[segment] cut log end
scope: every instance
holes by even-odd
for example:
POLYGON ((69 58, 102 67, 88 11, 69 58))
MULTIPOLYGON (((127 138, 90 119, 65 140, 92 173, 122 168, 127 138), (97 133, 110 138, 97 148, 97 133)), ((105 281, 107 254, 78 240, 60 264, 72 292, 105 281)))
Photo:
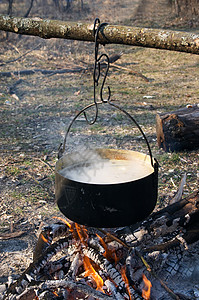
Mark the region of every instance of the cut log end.
POLYGON ((156 119, 156 126, 157 140, 159 148, 163 148, 165 151, 169 151, 174 152, 172 151, 190 150, 199 149, 199 105, 194 105, 188 107, 182 108, 176 111, 173 111, 169 113, 163 113, 157 114, 156 119))

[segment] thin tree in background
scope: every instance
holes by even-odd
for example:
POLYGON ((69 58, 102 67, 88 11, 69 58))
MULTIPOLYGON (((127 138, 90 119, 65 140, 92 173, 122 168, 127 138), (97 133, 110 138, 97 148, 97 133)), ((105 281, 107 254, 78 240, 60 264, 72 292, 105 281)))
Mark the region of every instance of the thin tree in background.
POLYGON ((8 0, 8 7, 7 14, 11 16, 12 14, 12 12, 13 0, 8 0))
POLYGON ((175 12, 178 17, 180 17, 185 18, 183 17, 193 18, 199 16, 199 0, 175 0, 173 1, 172 1, 174 5, 175 12))
POLYGON ((31 0, 30 6, 29 7, 27 11, 24 16, 24 17, 28 17, 33 6, 34 0, 31 0))

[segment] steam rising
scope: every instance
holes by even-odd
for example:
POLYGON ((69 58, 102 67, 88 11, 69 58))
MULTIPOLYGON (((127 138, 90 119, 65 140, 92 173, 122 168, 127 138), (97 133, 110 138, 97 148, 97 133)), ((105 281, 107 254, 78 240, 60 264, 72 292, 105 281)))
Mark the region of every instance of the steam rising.
POLYGON ((142 159, 138 159, 138 157, 133 157, 130 159, 109 159, 101 157, 98 153, 89 151, 83 161, 77 157, 74 159, 73 157, 73 163, 65 167, 58 172, 66 178, 79 182, 85 183, 96 184, 114 184, 128 182, 140 179, 149 175, 154 171, 151 165, 148 161, 142 159))

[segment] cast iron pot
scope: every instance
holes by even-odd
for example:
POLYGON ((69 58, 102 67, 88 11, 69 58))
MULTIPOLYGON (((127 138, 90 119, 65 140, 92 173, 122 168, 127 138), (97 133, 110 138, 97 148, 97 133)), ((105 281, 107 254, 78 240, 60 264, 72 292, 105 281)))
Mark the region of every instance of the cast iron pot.
POLYGON ((80 224, 92 227, 118 227, 131 225, 146 218, 153 210, 157 201, 158 179, 158 164, 151 156, 134 151, 126 150, 104 149, 94 149, 79 153, 76 152, 65 154, 60 158, 56 164, 55 185, 55 193, 58 206, 61 212, 69 219, 80 224), (115 171, 116 175, 116 179, 110 178, 104 178, 93 180, 91 176, 87 172, 92 165, 96 166, 96 171, 104 165, 106 175, 106 163, 110 161, 116 163, 115 171), (124 181, 120 176, 121 168, 117 166, 117 160, 124 163, 125 167, 129 165, 134 166, 134 161, 144 166, 144 170, 139 174, 138 178, 132 180, 126 173, 124 181), (99 159, 100 164, 96 164, 96 159, 99 159), (66 174, 62 173, 65 168, 67 170, 66 174), (77 171, 77 176, 73 175, 75 170, 77 171), (90 176, 90 180, 87 179, 90 176))

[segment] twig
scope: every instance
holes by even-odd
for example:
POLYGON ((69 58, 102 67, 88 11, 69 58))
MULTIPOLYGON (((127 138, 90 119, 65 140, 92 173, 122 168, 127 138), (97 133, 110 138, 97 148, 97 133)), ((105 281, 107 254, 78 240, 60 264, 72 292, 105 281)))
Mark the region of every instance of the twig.
POLYGON ((38 155, 38 151, 34 150, 36 151, 30 150, 25 150, 27 149, 20 150, 22 149, 17 150, 13 149, 1 149, 1 152, 5 153, 9 153, 10 155, 10 151, 12 153, 22 153, 22 152, 27 154, 38 155))
POLYGON ((149 265, 140 253, 136 250, 135 250, 137 255, 138 255, 147 269, 151 274, 152 276, 158 280, 163 288, 169 293, 172 298, 176 300, 180 300, 180 298, 169 288, 167 286, 160 278, 158 278, 154 271, 153 271, 149 265))
POLYGON ((16 61, 20 59, 33 51, 41 46, 41 42, 40 44, 36 46, 32 49, 26 52, 15 59, 9 60, 0 64, 0 66, 4 66, 5 65, 16 61))
POLYGON ((114 64, 111 65, 112 67, 123 70, 127 71, 131 74, 136 75, 142 78, 147 82, 151 81, 147 78, 147 77, 142 74, 138 72, 125 67, 120 66, 114 63, 114 64))
POLYGON ((129 250, 132 248, 130 247, 120 239, 115 236, 112 234, 108 232, 107 232, 104 230, 100 228, 97 228, 98 230, 107 236, 111 238, 119 243, 129 250))
POLYGON ((177 192, 175 196, 173 196, 175 197, 171 199, 170 204, 172 204, 179 201, 180 200, 181 200, 183 192, 184 186, 186 183, 186 173, 185 173, 182 178, 180 182, 180 184, 177 192))
MULTIPOLYGON (((120 66, 116 64, 115 63, 116 60, 117 61, 121 56, 122 55, 118 56, 120 55, 117 56, 116 54, 117 58, 117 59, 114 61, 114 56, 116 55, 114 55, 109 58, 110 66, 111 67, 118 69, 120 69, 128 72, 133 75, 135 75, 142 78, 147 82, 151 81, 147 78, 147 77, 140 73, 136 71, 134 71, 128 68, 120 66)), ((106 62, 102 62, 100 65, 101 69, 106 68, 107 64, 106 62)), ((93 66, 87 66, 87 68, 85 68, 85 72, 87 70, 92 70, 93 68, 93 66)), ((87 65, 87 63, 81 60, 79 61, 81 62, 85 65, 87 65)))
POLYGON ((57 74, 72 73, 77 73, 85 70, 84 68, 80 68, 76 67, 72 69, 63 69, 53 70, 37 69, 33 69, 17 71, 5 72, 0 72, 0 77, 10 77, 14 75, 16 76, 31 75, 36 74, 34 73, 39 73, 39 72, 43 74, 44 75, 53 75, 57 74))
POLYGON ((13 48, 14 48, 15 51, 20 54, 20 52, 18 48, 9 41, 6 41, 7 45, 8 44, 13 48))
POLYGON ((53 174, 54 174, 54 171, 53 168, 50 166, 51 165, 41 159, 40 158, 36 158, 34 159, 38 160, 44 164, 50 169, 53 174))
POLYGON ((21 84, 24 80, 20 79, 16 81, 13 85, 9 87, 9 94, 11 94, 13 96, 15 94, 15 90, 17 86, 17 85, 21 84))
POLYGON ((14 165, 12 164, 16 165, 18 163, 23 163, 25 159, 24 159, 20 161, 16 161, 8 162, 2 165, 0 165, 0 167, 7 167, 5 166, 14 165))
MULTIPOLYGON (((31 175, 30 172, 27 172, 30 178, 33 180, 44 189, 45 193, 46 191, 50 197, 54 198, 54 194, 48 189, 47 191, 46 189, 41 182, 40 182, 35 178, 33 178, 35 177, 31 175)), ((51 181, 52 183, 52 180, 51 181)))
POLYGON ((39 185, 43 187, 42 183, 40 182, 35 178, 34 177, 34 176, 29 173, 31 172, 27 172, 30 178, 31 178, 39 185))
POLYGON ((172 177, 171 179, 170 179, 174 187, 177 188, 176 184, 174 182, 172 177))

